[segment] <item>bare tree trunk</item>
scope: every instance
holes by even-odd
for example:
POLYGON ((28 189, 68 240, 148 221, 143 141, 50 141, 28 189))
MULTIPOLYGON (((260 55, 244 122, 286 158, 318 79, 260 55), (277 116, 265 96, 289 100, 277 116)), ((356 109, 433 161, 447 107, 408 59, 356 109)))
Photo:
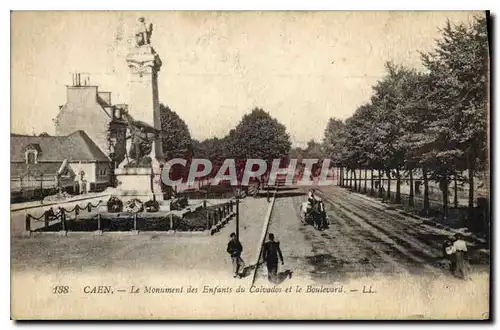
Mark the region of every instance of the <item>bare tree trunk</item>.
POLYGON ((364 192, 366 195, 367 191, 367 168, 365 168, 364 173, 364 192))
POLYGON ((468 183, 469 187, 468 202, 468 209, 469 215, 473 215, 474 205, 474 170, 471 165, 469 165, 468 172, 468 183))
POLYGON ((387 197, 390 202, 391 198, 391 178, 390 171, 388 170, 386 171, 387 177, 387 184, 388 182, 387 189, 387 197))
POLYGON ((352 170, 348 170, 350 171, 349 180, 349 188, 352 189, 353 187, 353 172, 352 170))
POLYGON ((341 169, 341 177, 342 187, 346 187, 347 185, 345 172, 345 168, 343 166, 341 169))
POLYGON ((413 173, 413 169, 411 168, 410 167, 409 172, 410 187, 409 198, 409 206, 413 207, 414 205, 414 188, 413 173))
POLYGON ((454 178, 454 208, 457 209, 458 209, 458 189, 457 176, 455 173, 454 178))
POLYGON ((353 170, 354 180, 354 191, 357 191, 357 183, 356 170, 353 170))
POLYGON ((355 177, 356 184, 355 187, 356 188, 355 191, 357 191, 357 192, 361 190, 360 188, 361 186, 361 170, 357 170, 359 171, 359 174, 356 174, 355 177))
POLYGON ((358 181, 359 179, 358 190, 360 192, 362 192, 362 169, 360 169, 359 172, 359 177, 358 181))
POLYGON ((396 181, 397 179, 396 186, 396 203, 399 204, 401 203, 401 194, 400 190, 401 186, 401 177, 399 168, 397 168, 396 171, 396 181))
POLYGON ((424 184, 424 203, 423 210, 427 215, 430 207, 429 198, 429 184, 427 175, 427 171, 425 167, 423 168, 422 168, 424 184))
POLYGON ((447 219, 448 215, 448 190, 449 186, 448 179, 446 178, 444 179, 442 179, 441 184, 440 183, 443 196, 443 219, 447 219))
POLYGON ((379 184, 378 191, 378 196, 379 198, 382 197, 382 182, 383 184, 382 177, 382 171, 380 170, 378 170, 378 176, 379 174, 378 180, 379 184))
POLYGON ((375 170, 371 169, 371 179, 370 177, 371 185, 371 195, 375 194, 374 193, 374 181, 373 174, 374 176, 374 171, 375 170))

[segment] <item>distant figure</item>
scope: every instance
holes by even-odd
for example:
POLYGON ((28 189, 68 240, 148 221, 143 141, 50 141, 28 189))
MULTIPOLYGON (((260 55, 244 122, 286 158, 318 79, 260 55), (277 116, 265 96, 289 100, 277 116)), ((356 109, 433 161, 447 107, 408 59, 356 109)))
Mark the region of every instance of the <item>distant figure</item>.
POLYGON ((241 277, 245 266, 245 264, 241 257, 241 254, 243 250, 242 244, 240 242, 237 238, 235 233, 231 233, 230 237, 231 239, 228 244, 227 247, 227 251, 231 256, 233 267, 234 277, 236 278, 241 277))
POLYGON ((144 18, 140 17, 137 24, 135 33, 136 41, 136 45, 139 47, 145 45, 149 45, 151 42, 151 37, 153 29, 153 25, 151 23, 147 24, 146 23, 144 18))
POLYGON ((468 279, 468 269, 469 267, 466 260, 465 256, 467 251, 467 247, 466 243, 463 239, 462 234, 458 233, 453 237, 453 248, 455 255, 455 260, 454 275, 462 279, 468 279))
POLYGON ((308 194, 308 198, 307 200, 310 205, 311 205, 311 208, 315 206, 316 202, 316 198, 314 189, 310 189, 308 194))
POLYGON ((444 242, 443 249, 443 254, 445 258, 445 259, 449 260, 450 264, 450 270, 453 274, 455 272, 456 262, 455 254, 455 250, 453 244, 453 240, 449 239, 444 242))
POLYGON ((275 241, 274 234, 270 233, 269 236, 269 240, 264 245, 263 258, 267 265, 268 274, 268 278, 270 282, 276 283, 277 279, 278 265, 278 256, 281 261, 282 266, 284 263, 282 253, 280 247, 280 243, 275 241))

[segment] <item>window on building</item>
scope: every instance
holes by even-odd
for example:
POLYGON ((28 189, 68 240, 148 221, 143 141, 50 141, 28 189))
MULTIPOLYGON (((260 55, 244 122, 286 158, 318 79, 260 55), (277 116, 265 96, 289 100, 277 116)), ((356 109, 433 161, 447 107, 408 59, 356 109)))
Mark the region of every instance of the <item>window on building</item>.
POLYGON ((28 150, 27 152, 26 150, 26 163, 29 164, 35 164, 36 162, 36 151, 32 150, 28 150))

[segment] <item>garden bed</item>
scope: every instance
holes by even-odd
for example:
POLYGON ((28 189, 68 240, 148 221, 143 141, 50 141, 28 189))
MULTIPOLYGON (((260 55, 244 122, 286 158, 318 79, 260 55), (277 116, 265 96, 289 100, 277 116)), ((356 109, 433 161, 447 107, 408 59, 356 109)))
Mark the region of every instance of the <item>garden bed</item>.
POLYGON ((209 230, 218 223, 225 217, 231 213, 230 207, 226 203, 203 208, 199 208, 186 214, 182 217, 172 214, 160 214, 163 212, 152 213, 142 212, 137 214, 136 218, 133 214, 127 213, 103 213, 89 217, 83 217, 75 219, 68 219, 65 224, 64 229, 61 222, 34 231, 37 232, 57 232, 63 230, 74 232, 88 232, 100 230, 104 232, 115 232, 136 230, 141 231, 171 231, 188 232, 209 230))

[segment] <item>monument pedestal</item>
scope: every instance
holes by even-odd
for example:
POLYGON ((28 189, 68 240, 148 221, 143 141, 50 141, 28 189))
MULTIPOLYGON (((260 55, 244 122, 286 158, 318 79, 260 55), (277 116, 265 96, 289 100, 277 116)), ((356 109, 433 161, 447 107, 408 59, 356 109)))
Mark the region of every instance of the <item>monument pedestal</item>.
MULTIPOLYGON (((146 138, 147 142, 152 144, 151 150, 141 153, 141 158, 131 154, 131 139, 127 140, 126 150, 128 155, 136 162, 129 163, 128 156, 115 172, 118 185, 115 191, 117 196, 125 201, 136 197, 143 203, 154 198, 159 202, 163 200, 161 177, 161 167, 159 161, 163 161, 162 138, 156 133, 161 130, 160 111, 158 93, 158 73, 162 65, 162 61, 150 44, 150 30, 142 30, 145 20, 141 19, 140 29, 136 34, 137 44, 125 58, 130 71, 128 108, 130 112, 127 116, 130 120, 129 125, 134 126, 137 133, 138 127, 142 127, 140 134, 144 134, 143 129, 149 130, 149 134, 155 134, 154 138, 146 138), (140 159, 151 158, 151 165, 141 164, 140 159)), ((141 146, 141 139, 135 146, 141 146)), ((138 154, 135 149, 134 154, 138 154)))
POLYGON ((163 200, 163 195, 161 187, 161 173, 156 172, 154 168, 142 168, 133 167, 127 168, 116 169, 115 172, 116 178, 119 183, 114 193, 123 201, 127 201, 136 198, 143 202, 154 199, 159 202, 163 200))

